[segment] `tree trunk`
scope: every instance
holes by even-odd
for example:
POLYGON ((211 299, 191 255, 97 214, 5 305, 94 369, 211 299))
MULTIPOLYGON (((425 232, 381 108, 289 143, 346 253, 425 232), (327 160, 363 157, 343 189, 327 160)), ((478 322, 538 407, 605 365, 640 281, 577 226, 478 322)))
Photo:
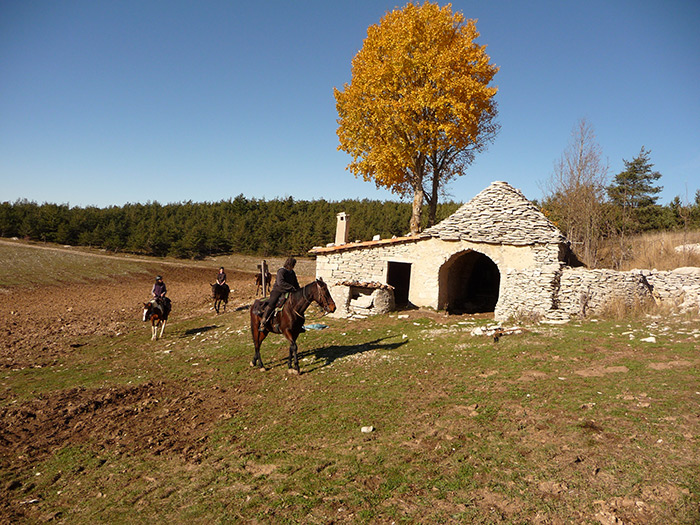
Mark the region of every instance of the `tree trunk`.
POLYGON ((412 210, 412 214, 410 224, 410 231, 411 235, 415 235, 420 232, 421 216, 424 197, 423 189, 421 184, 419 183, 415 189, 414 187, 414 196, 412 210))
POLYGON ((439 184, 440 176, 439 178, 440 173, 438 172, 436 167, 433 168, 432 182, 431 195, 429 200, 428 215, 428 228, 435 224, 438 199, 439 184))

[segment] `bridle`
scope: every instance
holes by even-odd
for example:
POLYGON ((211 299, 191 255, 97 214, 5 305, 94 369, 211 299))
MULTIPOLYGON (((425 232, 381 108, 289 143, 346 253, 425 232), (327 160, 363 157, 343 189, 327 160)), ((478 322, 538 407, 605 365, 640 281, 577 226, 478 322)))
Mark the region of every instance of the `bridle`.
MULTIPOLYGON (((312 283, 303 287, 302 290, 302 295, 305 300, 310 303, 316 300, 322 308, 324 312, 321 317, 323 317, 329 313, 330 313, 328 307, 327 302, 323 296, 320 296, 320 300, 315 299, 312 294, 311 298, 306 295, 306 287, 312 287, 315 283, 318 287, 318 279, 312 283)), ((302 313, 301 315, 295 308, 294 313, 300 317, 304 317, 302 313)))

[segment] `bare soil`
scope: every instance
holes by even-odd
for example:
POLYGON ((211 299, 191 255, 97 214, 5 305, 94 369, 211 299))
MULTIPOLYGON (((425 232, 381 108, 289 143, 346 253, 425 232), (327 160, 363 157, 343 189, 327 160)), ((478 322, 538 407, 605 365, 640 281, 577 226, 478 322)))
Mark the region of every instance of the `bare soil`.
MULTIPOLYGON (((234 413, 237 409, 236 393, 220 389, 204 393, 198 388, 188 388, 187 382, 152 382, 140 385, 128 385, 103 388, 71 388, 0 408, 0 468, 7 473, 24 469, 61 448, 88 444, 95 449, 117 452, 164 454, 180 454, 188 461, 198 461, 207 434, 222 416, 221 406, 234 413)), ((151 274, 139 274, 127 278, 29 288, 11 288, 0 291, 0 373, 54 365, 83 344, 82 339, 96 335, 115 336, 137 330, 143 331, 145 337, 151 336, 141 319, 143 302, 150 300, 151 274)), ((162 270, 173 305, 173 314, 180 319, 204 315, 212 309, 210 282, 215 278, 216 269, 173 265, 162 270)), ((254 273, 227 271, 227 280, 232 290, 227 309, 241 308, 251 303, 255 295, 254 273)), ((6 496, 19 487, 0 487, 0 514, 14 521, 23 517, 23 511, 6 496)), ((0 403, 6 404, 9 389, 0 389, 0 403)))
MULTIPOLYGON (((2 303, 0 310, 0 332, 3 342, 0 352, 0 369, 51 366, 63 354, 71 352, 84 336, 115 335, 138 329, 144 301, 149 301, 153 281, 152 276, 144 274, 125 278, 85 283, 60 284, 38 288, 10 288, 0 292, 2 303)), ((172 265, 163 274, 173 305, 173 315, 181 319, 204 314, 212 308, 210 283, 215 279, 216 269, 172 265)), ((232 289, 228 309, 250 304, 255 296, 254 274, 237 271, 227 271, 227 281, 232 289)))

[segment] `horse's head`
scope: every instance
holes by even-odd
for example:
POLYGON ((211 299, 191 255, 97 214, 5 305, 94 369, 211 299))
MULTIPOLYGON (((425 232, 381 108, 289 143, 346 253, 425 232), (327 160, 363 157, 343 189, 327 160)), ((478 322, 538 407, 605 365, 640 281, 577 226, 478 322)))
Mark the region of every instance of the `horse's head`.
POLYGON ((336 307, 334 300, 333 300, 326 284, 320 277, 314 282, 314 299, 323 309, 327 313, 335 313, 336 307))
POLYGON ((213 283, 212 285, 211 283, 212 297, 213 298, 217 297, 216 296, 216 292, 218 283, 213 283))
POLYGON ((143 303, 143 321, 145 322, 149 320, 152 312, 153 304, 149 302, 145 302, 147 303, 143 303))

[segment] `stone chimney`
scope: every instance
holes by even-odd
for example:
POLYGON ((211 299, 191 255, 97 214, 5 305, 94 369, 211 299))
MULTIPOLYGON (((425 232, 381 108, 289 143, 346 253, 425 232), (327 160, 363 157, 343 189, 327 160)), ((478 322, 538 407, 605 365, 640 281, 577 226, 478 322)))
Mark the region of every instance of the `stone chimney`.
POLYGON ((337 214, 337 221, 335 241, 335 245, 342 245, 347 243, 348 233, 348 223, 347 225, 348 216, 345 212, 341 212, 337 214))

